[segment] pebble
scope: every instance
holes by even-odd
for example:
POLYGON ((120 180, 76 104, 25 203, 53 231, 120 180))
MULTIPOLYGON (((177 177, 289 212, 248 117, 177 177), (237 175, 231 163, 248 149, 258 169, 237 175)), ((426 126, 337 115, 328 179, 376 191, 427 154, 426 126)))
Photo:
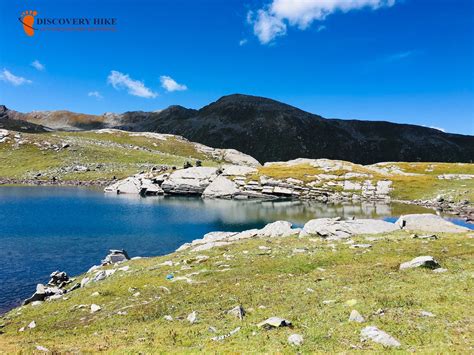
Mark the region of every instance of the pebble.
POLYGON ((187 320, 192 324, 196 323, 197 321, 197 313, 194 311, 187 316, 187 320))
POLYGON ((101 307, 100 306, 96 304, 92 304, 90 307, 90 311, 91 313, 95 313, 101 310, 101 307))
POLYGON ((363 316, 356 310, 352 310, 349 319, 349 321, 360 323, 364 322, 365 320, 363 316))
POLYGON ((434 317, 436 316, 432 313, 428 311, 421 311, 420 314, 422 317, 434 317))

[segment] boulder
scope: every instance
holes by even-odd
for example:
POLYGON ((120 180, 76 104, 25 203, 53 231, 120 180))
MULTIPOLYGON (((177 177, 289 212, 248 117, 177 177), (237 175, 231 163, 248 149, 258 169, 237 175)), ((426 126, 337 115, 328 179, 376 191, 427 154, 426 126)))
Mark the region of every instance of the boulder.
POLYGON ((267 224, 265 227, 258 231, 258 237, 285 237, 299 234, 300 229, 292 229, 292 223, 285 221, 278 221, 271 223, 267 224))
POLYGON ((257 171, 257 169, 253 167, 238 165, 225 165, 222 170, 222 176, 243 176, 258 172, 257 171))
POLYGON ((367 326, 361 330, 361 340, 365 341, 370 340, 388 347, 397 347, 401 346, 400 342, 390 335, 374 326, 367 326))
POLYGON ((431 256, 420 256, 415 258, 410 261, 403 263, 400 266, 400 270, 403 270, 413 268, 422 267, 431 269, 435 269, 440 268, 440 264, 431 256))
POLYGON ((66 285, 71 282, 70 278, 68 276, 65 272, 55 271, 50 276, 51 278, 49 282, 48 281, 48 286, 56 286, 60 288, 64 287, 66 285))
POLYGON ((193 167, 188 169, 178 170, 170 174, 167 180, 164 181, 161 186, 165 193, 171 194, 190 195, 201 195, 208 186, 217 176, 217 168, 207 167, 193 167))
POLYGON ((297 346, 301 346, 303 343, 303 337, 299 334, 291 334, 288 338, 288 342, 290 345, 297 346))
POLYGON ((307 222, 303 228, 303 232, 299 235, 303 236, 312 235, 318 235, 324 238, 333 239, 341 239, 348 238, 354 235, 365 234, 375 234, 391 232, 398 230, 397 225, 381 220, 365 219, 361 219, 342 221, 337 218, 323 218, 319 219, 314 219, 307 222))
POLYGON ((164 193, 164 192, 159 185, 154 183, 151 179, 145 177, 144 174, 140 174, 121 180, 105 188, 104 191, 109 193, 124 194, 130 194, 153 195, 159 195, 164 193))
POLYGON ((46 300, 50 297, 64 295, 65 291, 57 287, 46 287, 42 284, 38 284, 36 290, 36 291, 30 298, 26 299, 23 301, 23 305, 26 305, 33 302, 40 301, 44 301, 46 300))
POLYGON ((222 158, 227 161, 233 164, 238 165, 244 165, 254 167, 260 166, 260 164, 256 159, 249 155, 243 153, 234 149, 221 149, 222 154, 222 158))
POLYGON ((257 327, 262 328, 262 327, 267 329, 272 328, 282 327, 291 326, 291 322, 285 319, 277 317, 271 317, 257 324, 257 327))
POLYGON ((365 320, 363 316, 356 310, 352 310, 349 319, 349 321, 360 323, 364 322, 365 320))
POLYGON ((116 250, 113 249, 109 250, 109 253, 103 261, 102 259, 102 264, 105 265, 118 263, 126 261, 130 259, 126 251, 122 249, 123 250, 116 250))
POLYGON ((239 305, 233 308, 226 312, 229 314, 241 320, 243 319, 245 315, 245 311, 242 306, 239 305))
POLYGON ((462 233, 471 231, 468 228, 456 225, 448 221, 437 215, 433 214, 411 214, 409 215, 402 215, 396 222, 402 229, 411 230, 430 232, 462 233))
POLYGON ((217 198, 230 199, 240 192, 235 183, 227 178, 223 176, 219 176, 207 186, 202 195, 203 198, 217 198))

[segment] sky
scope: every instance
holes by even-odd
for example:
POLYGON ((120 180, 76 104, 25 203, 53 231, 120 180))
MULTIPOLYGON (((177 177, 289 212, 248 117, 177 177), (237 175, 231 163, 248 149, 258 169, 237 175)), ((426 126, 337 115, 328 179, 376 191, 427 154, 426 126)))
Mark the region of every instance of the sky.
POLYGON ((0 104, 21 112, 64 109, 87 113, 121 112, 138 110, 155 111, 176 104, 191 108, 199 108, 225 95, 237 93, 269 97, 328 118, 379 120, 422 125, 460 134, 474 134, 474 0, 198 0, 100 0, 28 0, 16 1, 0 0, 0 104), (115 32, 38 31, 32 36, 27 36, 19 19, 24 11, 37 11, 36 18, 116 18, 115 32))

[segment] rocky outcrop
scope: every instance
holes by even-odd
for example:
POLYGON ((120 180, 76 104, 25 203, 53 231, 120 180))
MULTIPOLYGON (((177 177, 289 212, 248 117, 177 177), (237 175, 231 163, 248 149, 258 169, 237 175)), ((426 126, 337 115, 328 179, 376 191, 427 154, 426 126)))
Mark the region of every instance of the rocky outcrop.
POLYGON ((106 265, 124 262, 130 259, 127 252, 124 250, 119 250, 111 249, 108 254, 104 260, 102 260, 102 265, 106 265))
POLYGON ((202 195, 203 198, 215 198, 230 199, 235 197, 240 191, 237 186, 236 183, 224 176, 219 176, 212 182, 207 186, 202 195))
POLYGON ((156 195, 160 195, 164 193, 164 192, 161 188, 154 180, 149 174, 138 174, 133 176, 119 181, 105 188, 104 191, 109 193, 124 194, 156 195))
POLYGON ((322 218, 320 219, 314 219, 307 222, 304 226, 301 234, 302 236, 313 235, 317 235, 324 238, 331 239, 341 239, 348 238, 354 235, 363 234, 375 234, 392 232, 400 229, 397 225, 381 220, 364 219, 348 220, 343 221, 338 218, 322 218))
POLYGON ((437 215, 433 214, 412 214, 410 215, 402 215, 396 222, 400 228, 407 230, 411 230, 431 232, 461 233, 469 231, 466 227, 458 226, 448 221, 437 215))
POLYGON ((193 167, 186 169, 178 170, 173 172, 169 176, 161 185, 161 187, 165 193, 169 194, 190 195, 201 195, 213 180, 217 178, 219 169, 211 167, 193 167))

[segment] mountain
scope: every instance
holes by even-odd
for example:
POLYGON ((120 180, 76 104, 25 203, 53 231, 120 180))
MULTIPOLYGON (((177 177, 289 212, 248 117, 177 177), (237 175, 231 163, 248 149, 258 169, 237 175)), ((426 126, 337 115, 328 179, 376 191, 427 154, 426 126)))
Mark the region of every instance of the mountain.
POLYGON ((262 162, 288 160, 296 158, 324 158, 345 160, 362 164, 368 164, 384 161, 415 161, 470 162, 474 161, 474 136, 445 133, 435 129, 413 125, 392 123, 383 121, 371 121, 328 119, 277 101, 265 98, 238 94, 226 96, 198 110, 188 109, 181 106, 172 106, 162 111, 150 112, 133 111, 121 114, 85 115, 66 111, 36 112, 25 114, 15 113, 16 118, 56 129, 75 129, 118 128, 131 131, 146 131, 181 135, 193 141, 219 148, 233 148, 251 155, 262 162))

